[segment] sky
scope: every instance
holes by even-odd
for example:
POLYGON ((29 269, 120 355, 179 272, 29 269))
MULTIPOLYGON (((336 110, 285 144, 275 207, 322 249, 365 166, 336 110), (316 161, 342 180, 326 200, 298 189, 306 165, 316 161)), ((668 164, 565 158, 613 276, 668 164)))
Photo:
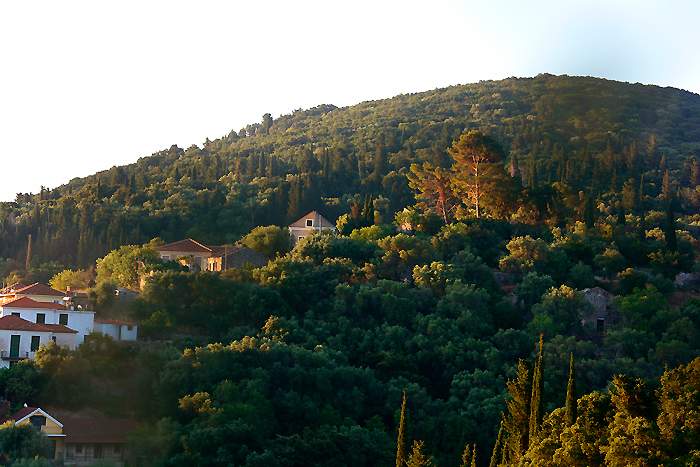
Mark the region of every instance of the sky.
POLYGON ((75 178, 133 161, 175 144, 185 148, 261 120, 266 111, 275 116, 324 103, 344 106, 367 100, 487 79, 532 76, 542 73, 597 76, 617 80, 677 87, 700 93, 700 1, 694 0, 557 0, 303 1, 120 1, 0 1, 0 201, 13 200, 17 192, 37 192, 41 186, 55 187, 75 178))

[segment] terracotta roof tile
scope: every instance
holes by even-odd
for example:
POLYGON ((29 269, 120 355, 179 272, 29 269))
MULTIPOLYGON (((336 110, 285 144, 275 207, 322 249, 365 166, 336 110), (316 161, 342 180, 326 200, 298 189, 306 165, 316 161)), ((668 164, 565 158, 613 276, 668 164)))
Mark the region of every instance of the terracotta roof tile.
POLYGON ((0 307, 17 308, 43 309, 60 310, 67 310, 66 306, 59 304, 44 302, 36 301, 28 297, 20 297, 9 301, 4 303, 0 303, 0 307))
POLYGON ((192 239, 190 238, 170 243, 156 248, 159 251, 191 252, 207 253, 211 253, 213 249, 192 239))
POLYGON ((110 418, 96 412, 90 411, 75 412, 59 410, 51 410, 51 415, 63 424, 63 432, 66 436, 66 442, 73 443, 108 443, 117 444, 126 443, 128 434, 137 428, 137 424, 134 420, 125 418, 110 418))
POLYGON ((7 315, 9 316, 0 317, 0 329, 5 330, 24 331, 47 332, 58 333, 75 334, 78 332, 61 324, 46 324, 34 323, 13 315, 7 315))
POLYGON ((16 421, 22 419, 36 410, 37 410, 37 407, 24 407, 19 410, 13 414, 5 416, 0 422, 4 423, 9 420, 13 420, 16 421))
POLYGON ((66 294, 51 287, 45 284, 40 283, 36 283, 22 287, 18 289, 17 288, 13 289, 11 293, 25 295, 44 295, 64 297, 66 294))

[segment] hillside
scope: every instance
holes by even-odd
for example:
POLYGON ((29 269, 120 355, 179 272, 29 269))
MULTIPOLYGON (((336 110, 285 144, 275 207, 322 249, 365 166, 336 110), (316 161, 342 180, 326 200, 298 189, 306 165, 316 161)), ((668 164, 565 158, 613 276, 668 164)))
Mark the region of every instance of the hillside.
POLYGON ((310 209, 319 207, 332 217, 348 211, 354 199, 358 203, 381 194, 390 201, 389 213, 414 202, 404 174, 411 163, 425 160, 446 165, 446 149, 465 128, 480 128, 498 139, 508 154, 505 164, 516 166, 525 187, 534 190, 558 181, 574 192, 584 188, 598 196, 619 192, 629 179, 651 196, 657 195, 666 168, 678 189, 684 186, 688 171, 688 157, 700 152, 700 96, 686 91, 582 77, 540 75, 534 78, 487 81, 367 102, 345 108, 323 105, 273 119, 266 115, 261 122, 185 150, 174 146, 126 166, 113 168, 34 195, 18 195, 16 202, 0 204, 0 259, 0 269, 10 270, 24 260, 28 233, 33 235, 33 265, 52 261, 68 266, 86 265, 119 245, 143 242, 155 237, 171 240, 191 236, 213 244, 234 241, 258 224, 284 224, 310 209))

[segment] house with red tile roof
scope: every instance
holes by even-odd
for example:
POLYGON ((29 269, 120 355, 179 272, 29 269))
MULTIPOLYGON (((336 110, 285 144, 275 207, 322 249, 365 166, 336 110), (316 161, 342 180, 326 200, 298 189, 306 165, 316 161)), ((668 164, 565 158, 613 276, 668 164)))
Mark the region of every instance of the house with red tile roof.
POLYGON ((21 298, 29 298, 35 301, 47 303, 66 305, 69 298, 66 292, 59 291, 45 284, 37 283, 26 285, 16 284, 0 290, 0 305, 1 303, 21 298))
POLYGON ((240 245, 227 245, 221 246, 206 245, 195 240, 189 238, 160 246, 157 250, 162 260, 169 261, 176 261, 194 271, 208 271, 219 272, 234 268, 241 268, 246 266, 259 267, 267 264, 267 258, 256 251, 240 245))
POLYGON ((77 332, 77 345, 82 344, 86 336, 94 331, 94 324, 95 312, 86 310, 77 310, 69 305, 65 305, 58 303, 52 303, 35 300, 26 296, 21 296, 0 304, 0 317, 9 316, 18 316, 27 321, 39 324, 54 324, 67 326, 77 332))
POLYGON ((208 246, 190 238, 166 244, 156 248, 161 258, 166 261, 177 261, 195 271, 203 271, 208 269, 208 260, 214 253, 215 247, 208 246))
POLYGON ((31 322, 15 315, 0 316, 0 368, 8 368, 17 362, 26 359, 33 359, 40 346, 47 345, 50 341, 74 350, 78 344, 76 337, 78 332, 61 324, 51 324, 31 322))
POLYGON ((69 328, 76 333, 76 345, 81 345, 89 334, 95 332, 102 333, 120 341, 126 340, 131 341, 137 338, 137 328, 136 323, 129 322, 120 324, 99 322, 95 319, 95 312, 74 305, 71 294, 61 293, 43 284, 33 284, 28 287, 17 287, 10 290, 5 290, 4 301, 0 302, 0 318, 7 316, 15 316, 34 324, 59 325, 69 328), (44 296, 49 296, 50 292, 54 297, 65 295, 64 300, 53 302, 38 300, 34 292, 39 292, 44 296), (24 293, 28 291, 33 293, 24 293))

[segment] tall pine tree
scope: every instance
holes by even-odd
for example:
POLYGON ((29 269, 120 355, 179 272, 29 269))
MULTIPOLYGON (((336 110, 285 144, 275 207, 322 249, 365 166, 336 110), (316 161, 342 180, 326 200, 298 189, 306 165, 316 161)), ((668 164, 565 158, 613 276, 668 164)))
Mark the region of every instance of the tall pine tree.
POLYGON ((577 414, 577 401, 576 397, 574 359, 573 353, 570 353, 569 370, 565 407, 565 417, 567 425, 570 426, 576 422, 577 414))
POLYGON ((543 335, 540 333, 539 348, 533 372, 532 385, 532 395, 530 403, 530 408, 529 427, 528 431, 529 437, 529 445, 533 442, 536 437, 542 422, 543 412, 542 391, 543 393, 543 335))
POLYGON ((521 457, 528 447, 528 436, 530 405, 530 390, 531 386, 530 371, 528 365, 524 360, 520 360, 517 366, 515 379, 511 380, 507 382, 507 387, 509 394, 509 399, 506 403, 507 413, 503 420, 503 437, 502 456, 507 462, 517 464, 521 457))
POLYGON ((489 467, 498 467, 500 458, 502 457, 501 452, 503 449, 503 422, 501 422, 499 428, 497 436, 491 456, 489 464, 489 467))
POLYGON ((396 463, 396 467, 403 467, 406 462, 405 443, 405 435, 406 413, 406 404, 407 402, 406 393, 404 390, 403 394, 398 431, 397 440, 396 463))

